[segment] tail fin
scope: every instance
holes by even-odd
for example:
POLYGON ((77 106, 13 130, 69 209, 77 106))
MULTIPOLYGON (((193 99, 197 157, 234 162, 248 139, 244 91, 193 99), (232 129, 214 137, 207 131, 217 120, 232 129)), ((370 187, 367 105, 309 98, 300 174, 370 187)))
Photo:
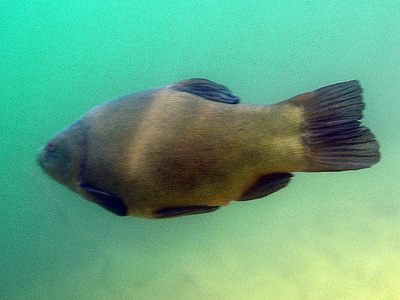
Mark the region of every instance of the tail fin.
POLYGON ((380 160, 379 146, 374 136, 368 128, 361 126, 359 121, 362 117, 362 112, 365 106, 361 96, 362 90, 358 81, 353 80, 328 86, 318 89, 313 92, 300 95, 290 99, 304 108, 307 121, 308 134, 304 138, 303 143, 308 150, 308 166, 305 171, 309 172, 353 170, 366 168, 370 167, 380 160))

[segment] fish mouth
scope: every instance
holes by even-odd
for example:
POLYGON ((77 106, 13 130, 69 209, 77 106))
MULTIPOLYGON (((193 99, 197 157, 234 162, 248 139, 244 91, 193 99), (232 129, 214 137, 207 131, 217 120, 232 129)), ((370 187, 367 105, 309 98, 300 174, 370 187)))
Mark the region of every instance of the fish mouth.
POLYGON ((43 155, 43 148, 41 148, 36 156, 36 162, 44 171, 45 169, 43 155))

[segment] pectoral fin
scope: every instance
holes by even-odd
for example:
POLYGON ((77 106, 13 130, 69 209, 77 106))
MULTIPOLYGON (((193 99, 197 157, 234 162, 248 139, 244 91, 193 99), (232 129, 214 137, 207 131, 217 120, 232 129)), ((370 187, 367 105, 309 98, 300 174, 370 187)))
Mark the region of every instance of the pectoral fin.
POLYGON ((229 104, 235 104, 239 103, 239 98, 235 96, 224 86, 211 81, 204 79, 195 78, 178 82, 170 87, 175 90, 192 94, 196 95, 203 98, 207 100, 219 102, 229 104))
POLYGON ((127 214, 127 208, 125 204, 121 198, 116 195, 109 193, 103 191, 93 187, 83 184, 79 186, 92 196, 92 200, 104 208, 120 216, 126 216, 127 214))
POLYGON ((220 207, 218 206, 188 206, 186 207, 171 207, 158 210, 154 212, 155 217, 158 218, 169 218, 188 215, 198 214, 212 212, 218 209, 220 207))
POLYGON ((289 183, 290 179, 293 175, 289 173, 273 173, 260 177, 256 183, 252 186, 240 197, 239 201, 244 201, 256 199, 264 197, 281 189, 285 187, 289 183))

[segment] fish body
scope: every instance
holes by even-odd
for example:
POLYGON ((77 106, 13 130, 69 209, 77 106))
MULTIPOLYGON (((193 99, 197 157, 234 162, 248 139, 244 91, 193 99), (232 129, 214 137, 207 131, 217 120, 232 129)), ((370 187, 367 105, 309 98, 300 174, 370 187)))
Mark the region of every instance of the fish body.
POLYGON ((95 107, 75 123, 55 135, 42 149, 38 156, 39 165, 53 178, 90 201, 96 203, 121 216, 127 215, 148 218, 166 218, 214 211, 232 201, 244 201, 263 197, 286 186, 294 172, 337 171, 367 168, 379 160, 378 144, 370 131, 358 123, 364 106, 361 97, 361 89, 357 81, 341 83, 310 92, 270 106, 238 104, 239 100, 225 87, 204 79, 190 79, 168 86, 130 94, 95 107))

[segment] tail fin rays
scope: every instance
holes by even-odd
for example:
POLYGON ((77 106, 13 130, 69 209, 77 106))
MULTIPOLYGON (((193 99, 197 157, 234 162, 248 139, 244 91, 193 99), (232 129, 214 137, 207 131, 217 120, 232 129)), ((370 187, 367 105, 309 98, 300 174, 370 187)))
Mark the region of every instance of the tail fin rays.
POLYGON ((360 125, 360 121, 365 104, 362 100, 362 90, 358 81, 349 81, 321 88, 313 92, 297 96, 289 100, 294 102, 304 108, 307 124, 308 134, 304 137, 303 142, 308 151, 308 167, 305 171, 310 172, 356 170, 370 167, 380 160, 379 146, 374 136, 368 128, 360 125))

